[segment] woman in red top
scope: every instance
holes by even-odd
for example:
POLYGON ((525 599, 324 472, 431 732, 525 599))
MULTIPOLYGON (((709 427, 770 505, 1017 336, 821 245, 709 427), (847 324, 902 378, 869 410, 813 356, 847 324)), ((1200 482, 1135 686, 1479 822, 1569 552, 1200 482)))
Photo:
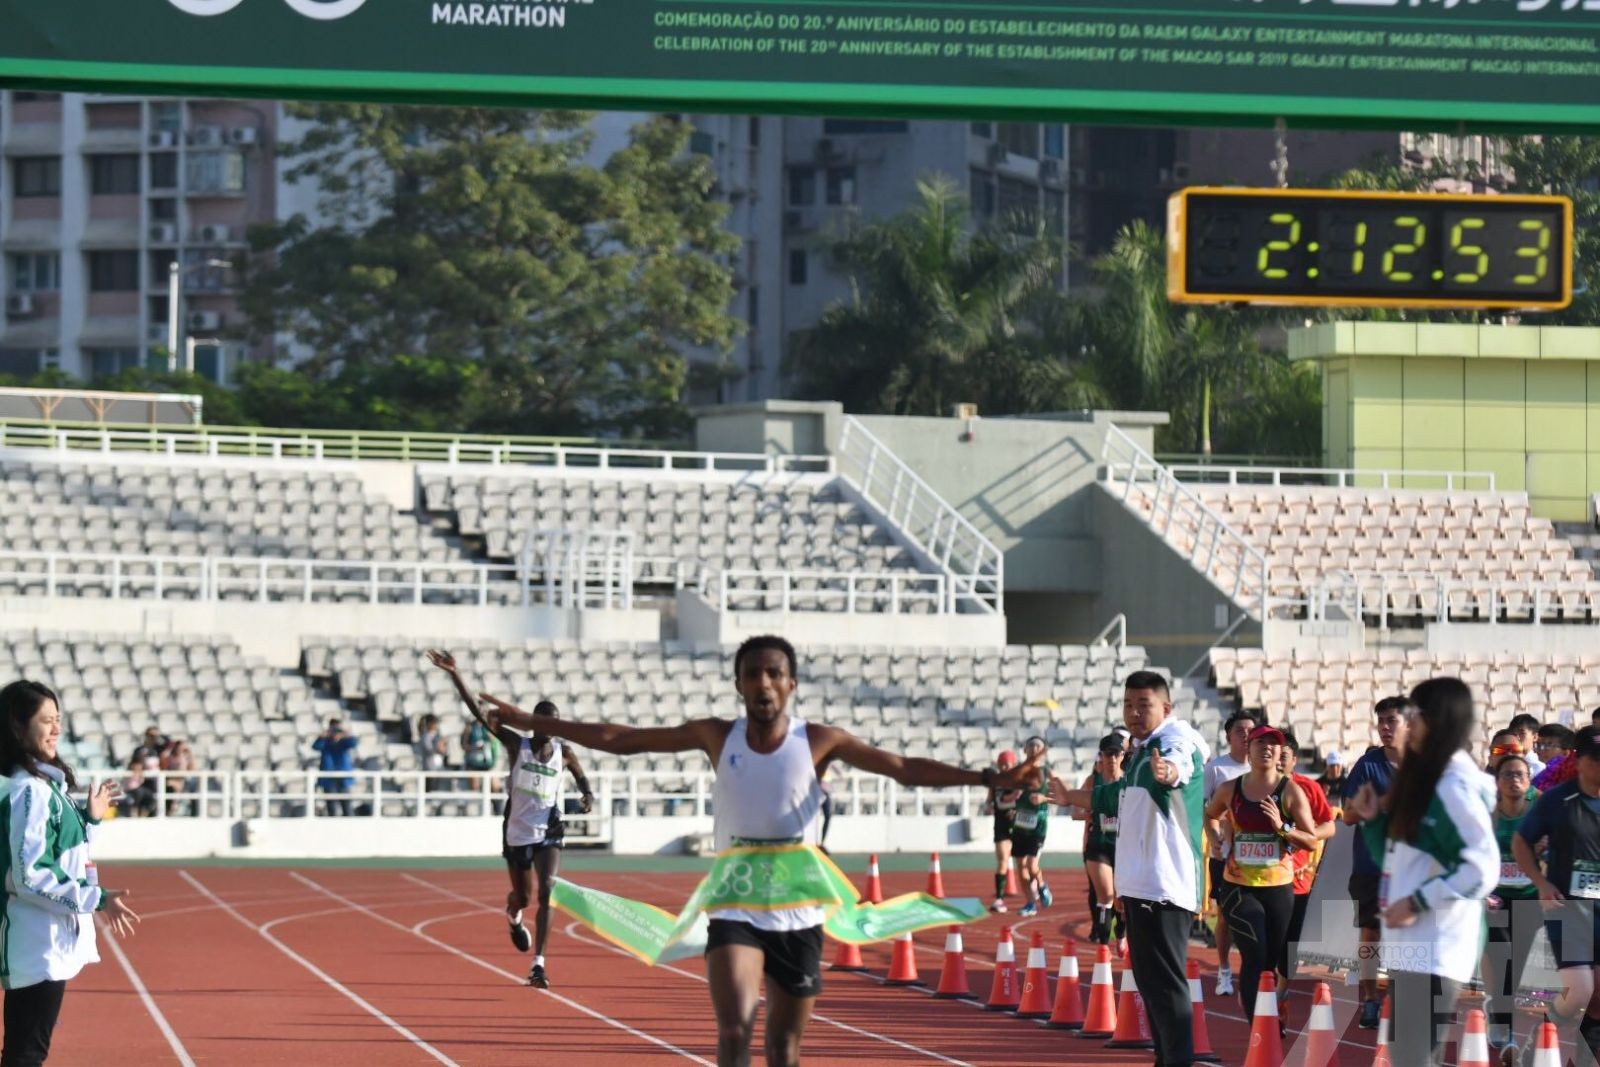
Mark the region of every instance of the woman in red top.
POLYGON ((1241 979, 1237 988, 1247 1019, 1253 1021, 1261 974, 1280 962, 1293 908, 1293 849, 1313 850, 1318 841, 1310 831, 1297 828, 1315 826, 1304 792, 1279 769, 1279 752, 1286 739, 1278 729, 1264 725, 1250 732, 1247 757, 1250 768, 1244 775, 1220 786, 1205 810, 1206 818, 1222 821, 1231 843, 1218 902, 1241 954, 1241 979))

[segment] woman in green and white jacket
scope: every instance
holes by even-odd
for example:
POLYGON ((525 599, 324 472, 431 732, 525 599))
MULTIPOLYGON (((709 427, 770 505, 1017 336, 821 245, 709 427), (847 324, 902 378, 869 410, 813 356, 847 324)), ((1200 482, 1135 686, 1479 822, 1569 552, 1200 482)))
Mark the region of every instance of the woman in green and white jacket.
POLYGON ((4 1039, 0 1067, 36 1067, 46 1060, 67 984, 87 963, 98 962, 94 912, 105 912, 118 934, 130 935, 138 918, 125 904, 126 892, 100 888, 89 855, 90 830, 107 813, 118 789, 112 782, 103 783, 81 804, 67 794, 76 784, 71 770, 57 754, 62 729, 59 702, 53 690, 36 682, 16 681, 0 689, 0 769, 9 779, 0 799, 0 823, 7 845, 3 866, 5 892, 0 901, 0 987, 4 988, 4 1039))
POLYGON ((1391 1062, 1412 1067, 1441 1063, 1442 1033, 1453 1020, 1457 994, 1476 972, 1483 935, 1484 902, 1499 880, 1500 858, 1493 827, 1494 785, 1465 751, 1477 729, 1471 690, 1457 678, 1434 678, 1414 688, 1410 698, 1417 708, 1410 721, 1404 757, 1387 798, 1387 812, 1370 786, 1364 786, 1345 808, 1359 821, 1371 854, 1383 858, 1379 905, 1383 922, 1381 958, 1389 973, 1394 1027, 1390 1051, 1391 1062))

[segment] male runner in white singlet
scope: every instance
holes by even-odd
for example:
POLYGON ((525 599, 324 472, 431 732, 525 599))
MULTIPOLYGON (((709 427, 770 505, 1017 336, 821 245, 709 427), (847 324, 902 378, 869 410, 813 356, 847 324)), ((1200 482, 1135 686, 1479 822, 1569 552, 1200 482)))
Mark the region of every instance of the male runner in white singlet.
MULTIPOLYGON (((511 882, 506 908, 512 944, 523 953, 534 947, 535 955, 527 983, 538 988, 549 988, 544 955, 549 931, 551 890, 559 869, 565 829, 561 816, 563 771, 571 773, 580 791, 582 812, 589 813, 594 798, 574 751, 549 737, 545 725, 558 715, 554 703, 540 701, 526 727, 534 733, 530 739, 501 724, 484 721, 508 753, 507 797, 502 830, 502 852, 511 882), (531 940, 522 919, 523 911, 534 898, 537 902, 535 938, 531 940)), ((477 706, 450 653, 431 649, 427 654, 430 661, 449 675, 470 712, 481 719, 477 706)))
MULTIPOLYGON (((1038 764, 1026 762, 1007 772, 968 770, 928 759, 909 758, 878 749, 842 729, 792 718, 786 708, 797 686, 795 649, 782 637, 762 636, 746 640, 734 657, 735 688, 745 703, 744 719, 705 718, 659 729, 564 721, 540 724, 549 733, 585 747, 621 755, 699 750, 706 752, 716 769, 714 792, 715 835, 718 851, 740 843, 817 843, 822 792, 818 778, 834 760, 914 786, 1001 786, 1015 788, 1038 764)), ((763 984, 767 999, 765 1050, 768 1067, 798 1067, 802 1037, 821 986, 823 908, 799 908, 761 912, 726 909, 711 911, 706 954, 710 991, 717 1024, 718 1067, 746 1067, 763 984)), ((489 719, 519 726, 531 721, 529 714, 482 693, 492 706, 489 719)))

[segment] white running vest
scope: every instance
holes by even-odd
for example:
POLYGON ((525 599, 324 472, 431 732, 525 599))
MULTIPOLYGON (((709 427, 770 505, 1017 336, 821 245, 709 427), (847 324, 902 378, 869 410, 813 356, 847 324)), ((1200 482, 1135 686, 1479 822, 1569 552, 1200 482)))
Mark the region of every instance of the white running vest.
MULTIPOLYGON (((754 752, 747 743, 747 719, 735 721, 722 748, 713 788, 714 837, 718 852, 743 842, 819 844, 820 814, 824 793, 817 778, 805 721, 791 718, 788 735, 778 749, 768 755, 754 752)), ((763 931, 795 931, 821 925, 826 913, 819 906, 769 911, 716 910, 709 918, 743 922, 763 931)))
POLYGON ((563 796, 564 766, 562 744, 553 738, 550 742, 552 751, 549 761, 540 761, 528 738, 522 738, 507 783, 508 798, 504 834, 506 844, 512 846, 535 845, 544 843, 551 811, 560 811, 563 796))

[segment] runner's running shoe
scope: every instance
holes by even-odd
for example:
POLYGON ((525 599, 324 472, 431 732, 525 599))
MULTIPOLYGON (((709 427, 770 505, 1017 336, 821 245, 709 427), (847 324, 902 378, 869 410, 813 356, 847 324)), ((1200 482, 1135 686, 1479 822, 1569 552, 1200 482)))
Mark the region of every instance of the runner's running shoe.
POLYGON ((528 952, 532 946, 531 936, 523 923, 519 922, 510 925, 509 931, 512 943, 519 952, 528 952))
POLYGON ((1032 917, 1038 914, 1038 906, 1031 902, 1019 909, 1018 915, 1022 917, 1032 917))
POLYGON ((1003 898, 996 898, 989 907, 990 911, 997 914, 1005 914, 1008 910, 1007 904, 1003 898))
POLYGON ((1041 884, 1039 888, 1039 894, 1041 906, 1045 908, 1051 907, 1053 903, 1053 894, 1048 885, 1041 884))
POLYGON ((1367 1000, 1362 1003, 1358 1024, 1358 1028, 1366 1030, 1376 1030, 1379 1026, 1381 1011, 1381 1003, 1377 1000, 1367 1000))
POLYGON ((527 984, 532 987, 542 989, 548 989, 550 985, 545 969, 542 965, 534 964, 530 971, 527 984))

